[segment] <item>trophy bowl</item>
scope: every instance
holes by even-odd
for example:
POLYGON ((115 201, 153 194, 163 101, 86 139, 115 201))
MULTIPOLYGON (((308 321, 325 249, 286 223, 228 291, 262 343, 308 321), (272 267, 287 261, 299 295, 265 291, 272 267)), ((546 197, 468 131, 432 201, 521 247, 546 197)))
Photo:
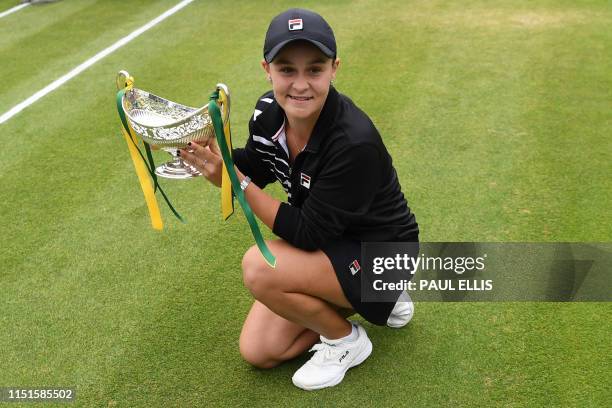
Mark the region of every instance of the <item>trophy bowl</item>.
MULTIPOLYGON (((146 143, 156 148, 160 148, 168 152, 174 159, 156 168, 155 173, 161 177, 175 179, 187 179, 201 175, 196 169, 183 161, 177 154, 177 149, 186 147, 188 142, 195 142, 199 144, 214 143, 215 133, 211 117, 208 112, 208 103, 199 109, 176 103, 138 88, 133 87, 124 93, 121 103, 127 120, 135 133, 146 143)), ((221 95, 218 102, 221 112, 224 125, 229 121, 229 88, 225 85, 220 83, 215 86, 221 95)), ((117 76, 117 85, 121 90, 130 76, 126 71, 120 71, 117 76)))

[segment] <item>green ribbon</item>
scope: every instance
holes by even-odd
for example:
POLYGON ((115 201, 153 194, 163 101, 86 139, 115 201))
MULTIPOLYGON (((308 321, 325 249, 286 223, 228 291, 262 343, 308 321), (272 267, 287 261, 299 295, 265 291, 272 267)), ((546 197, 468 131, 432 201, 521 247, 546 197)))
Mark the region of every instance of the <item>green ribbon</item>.
POLYGON ((214 127, 217 141, 221 151, 223 160, 230 178, 234 194, 237 198, 242 208, 250 227, 253 236, 259 249, 267 263, 272 267, 275 267, 276 259, 267 246, 262 236, 254 215, 248 203, 240 186, 237 175, 234 168, 234 164, 225 139, 223 123, 220 110, 216 102, 218 99, 218 90, 211 95, 208 107, 208 112, 211 117, 214 127))
POLYGON ((174 215, 183 223, 185 223, 183 218, 175 209, 169 200, 167 196, 159 184, 157 178, 155 171, 155 166, 149 145, 143 141, 148 159, 145 158, 138 146, 133 139, 125 114, 122 104, 122 99, 126 89, 122 89, 118 91, 116 99, 118 112, 123 126, 130 137, 129 138, 137 150, 140 156, 145 163, 154 185, 154 191, 159 190, 168 206, 174 215))

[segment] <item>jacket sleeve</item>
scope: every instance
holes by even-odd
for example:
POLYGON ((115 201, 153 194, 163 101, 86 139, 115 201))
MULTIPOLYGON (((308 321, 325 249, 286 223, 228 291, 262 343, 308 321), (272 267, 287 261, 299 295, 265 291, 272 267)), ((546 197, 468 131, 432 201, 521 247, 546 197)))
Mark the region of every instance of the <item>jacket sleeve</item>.
POLYGON ((296 247, 307 250, 320 249, 328 240, 340 238, 351 223, 357 221, 368 212, 374 198, 381 185, 382 161, 378 149, 371 145, 357 145, 343 150, 325 160, 325 166, 320 172, 301 208, 294 207, 286 203, 281 203, 273 227, 273 232, 296 247))
POLYGON ((232 154, 234 163, 242 173, 250 177, 251 179, 258 187, 263 189, 266 185, 276 181, 276 177, 269 167, 262 159, 263 153, 260 153, 256 148, 257 142, 252 138, 255 134, 255 127, 252 118, 249 123, 249 137, 244 148, 239 148, 233 149, 232 154))

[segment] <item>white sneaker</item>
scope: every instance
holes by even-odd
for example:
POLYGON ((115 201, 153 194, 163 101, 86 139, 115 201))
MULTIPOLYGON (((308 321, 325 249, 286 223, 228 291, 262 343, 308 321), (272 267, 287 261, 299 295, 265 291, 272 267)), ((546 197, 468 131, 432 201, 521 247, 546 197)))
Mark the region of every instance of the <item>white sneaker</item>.
POLYGON ((393 328, 400 328, 405 326, 412 319, 414 312, 414 305, 410 297, 406 291, 404 291, 396 303, 387 321, 387 326, 393 328))
POLYGON ((347 370, 362 363, 372 352, 372 344, 367 335, 364 328, 358 323, 352 322, 357 328, 358 338, 352 341, 330 340, 320 335, 321 342, 314 345, 310 351, 316 351, 310 360, 303 365, 300 369, 296 371, 292 378, 293 383, 298 387, 305 390, 315 390, 336 385, 342 381, 347 370))

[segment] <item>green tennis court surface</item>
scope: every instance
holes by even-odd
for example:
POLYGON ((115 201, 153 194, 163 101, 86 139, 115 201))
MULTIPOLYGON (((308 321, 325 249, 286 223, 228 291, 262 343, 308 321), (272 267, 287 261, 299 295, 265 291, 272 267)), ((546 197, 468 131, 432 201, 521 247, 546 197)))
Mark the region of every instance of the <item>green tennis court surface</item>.
MULTIPOLYGON (((327 405, 362 406, 605 406, 610 399, 611 327, 609 303, 421 303, 410 326, 398 331, 365 325, 375 348, 370 360, 350 371, 340 386, 310 394, 293 387, 290 378, 306 356, 269 371, 253 369, 240 359, 237 340, 252 299, 241 283, 241 256, 253 243, 245 218, 239 212, 227 222, 221 222, 219 191, 201 179, 184 182, 162 181, 164 188, 189 223, 182 225, 162 206, 166 229, 160 233, 151 229, 143 198, 126 148, 114 103, 116 71, 126 69, 135 77, 137 86, 186 105, 202 107, 217 82, 227 83, 232 93, 232 129, 236 147, 245 144, 248 120, 257 97, 269 88, 260 65, 264 34, 270 18, 295 3, 254 1, 194 2, 0 125, 1 230, 0 307, 0 386, 76 386, 76 406, 144 407, 157 406, 327 405)), ((379 129, 392 156, 405 193, 421 227, 423 241, 611 241, 611 166, 612 9, 606 1, 483 1, 451 2, 425 1, 301 2, 326 17, 336 32, 341 63, 336 86, 368 113, 379 129)), ((66 0, 42 6, 29 6, 0 20, 0 115, 105 48, 175 5, 178 1, 122 1, 66 0)), ((0 13, 19 2, 0 0, 0 13)), ((280 199, 283 191, 276 186, 270 190, 280 199)), ((156 152, 158 163, 170 156, 156 152)))

